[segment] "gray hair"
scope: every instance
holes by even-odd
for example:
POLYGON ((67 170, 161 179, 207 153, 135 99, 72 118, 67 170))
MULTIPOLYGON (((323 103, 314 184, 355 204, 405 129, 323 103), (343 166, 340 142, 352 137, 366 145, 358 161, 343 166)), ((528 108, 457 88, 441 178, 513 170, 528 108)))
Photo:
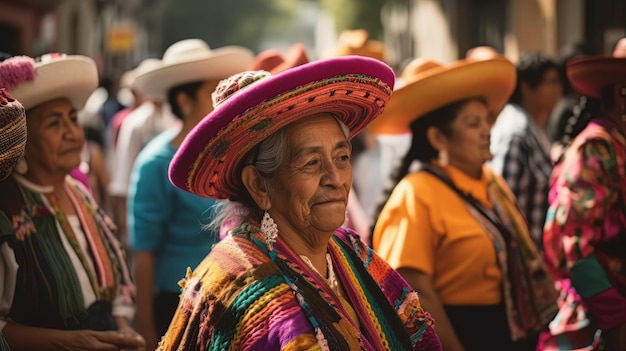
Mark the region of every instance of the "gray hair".
MULTIPOLYGON (((287 136, 285 132, 285 128, 281 128, 261 142, 246 154, 241 163, 240 169, 247 165, 253 165, 258 172, 268 192, 272 194, 272 181, 285 158, 286 152, 287 136)), ((255 217, 261 218, 262 212, 250 197, 243 185, 242 186, 236 200, 224 200, 217 203, 214 208, 215 218, 204 228, 219 232, 222 239, 228 231, 236 227, 248 219, 255 217)), ((350 131, 348 127, 335 116, 333 115, 347 140, 349 139, 350 131)))

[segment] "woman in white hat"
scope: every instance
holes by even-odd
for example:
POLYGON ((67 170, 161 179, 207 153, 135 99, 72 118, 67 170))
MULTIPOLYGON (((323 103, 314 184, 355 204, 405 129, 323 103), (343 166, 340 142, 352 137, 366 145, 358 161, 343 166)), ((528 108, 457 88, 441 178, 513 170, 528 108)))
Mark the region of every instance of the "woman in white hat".
POLYGON ((164 53, 161 67, 136 77, 134 86, 153 98, 168 102, 174 115, 182 121, 182 127, 170 129, 155 137, 139 154, 133 168, 129 190, 128 230, 137 281, 137 328, 146 340, 148 348, 153 349, 168 327, 179 300, 180 290, 179 281, 189 267, 195 268, 211 249, 212 245, 219 240, 218 234, 202 228, 214 217, 211 208, 216 201, 197 196, 176 188, 170 183, 167 173, 171 159, 188 132, 213 109, 211 94, 220 80, 232 74, 245 70, 253 61, 254 55, 249 49, 238 46, 230 46, 212 49, 203 41, 198 39, 186 39, 173 44, 164 53))
POLYGON ((505 182, 484 165, 490 158, 490 127, 515 86, 515 66, 504 57, 489 57, 481 60, 461 60, 445 66, 427 59, 414 60, 404 71, 402 77, 405 85, 396 90, 385 112, 369 126, 372 130, 384 133, 412 133, 412 144, 396 173, 395 186, 376 222, 373 238, 373 248, 407 279, 420 296, 425 309, 431 312, 437 323, 437 332, 446 351, 501 350, 535 350, 537 332, 545 327, 556 310, 556 300, 552 283, 529 233, 527 224, 505 182))
POLYGON ((132 329, 129 323, 134 311, 134 287, 125 263, 125 256, 114 234, 115 227, 84 187, 68 175, 79 164, 84 138, 82 130, 77 121, 77 110, 83 107, 90 94, 97 86, 98 74, 95 62, 87 57, 52 54, 43 56, 39 62, 27 57, 16 57, 3 62, 2 81, 12 95, 20 101, 26 111, 27 140, 24 155, 18 163, 12 177, 0 183, 0 248, 1 252, 0 271, 4 283, 0 286, 0 326, 11 348, 18 350, 49 350, 52 344, 61 349, 117 350, 143 350, 144 339, 132 329))

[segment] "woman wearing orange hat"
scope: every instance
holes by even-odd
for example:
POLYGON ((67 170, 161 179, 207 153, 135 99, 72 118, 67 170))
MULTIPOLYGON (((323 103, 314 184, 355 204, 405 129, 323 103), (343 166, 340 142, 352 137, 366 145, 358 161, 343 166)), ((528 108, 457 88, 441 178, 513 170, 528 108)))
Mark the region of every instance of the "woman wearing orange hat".
POLYGON ((603 112, 591 120, 587 127, 576 137, 565 153, 564 159, 553 172, 550 202, 544 234, 544 247, 546 262, 557 283, 561 310, 550 326, 550 332, 541 336, 542 350, 592 350, 601 349, 599 335, 601 330, 604 341, 604 350, 626 350, 626 230, 626 123, 626 55, 619 56, 618 44, 613 57, 583 57, 571 60, 567 66, 567 74, 574 90, 585 96, 601 99, 603 112))
POLYGON ((372 131, 386 134, 412 132, 412 144, 396 174, 396 183, 376 222, 373 239, 374 249, 407 279, 437 321, 437 330, 445 350, 534 350, 533 337, 544 327, 556 311, 554 291, 539 254, 529 235, 528 227, 506 183, 484 165, 490 158, 490 130, 493 120, 512 92, 515 84, 515 66, 504 57, 489 57, 480 59, 462 60, 443 66, 431 60, 419 59, 409 64, 402 75, 405 85, 395 91, 386 111, 369 126, 372 131))

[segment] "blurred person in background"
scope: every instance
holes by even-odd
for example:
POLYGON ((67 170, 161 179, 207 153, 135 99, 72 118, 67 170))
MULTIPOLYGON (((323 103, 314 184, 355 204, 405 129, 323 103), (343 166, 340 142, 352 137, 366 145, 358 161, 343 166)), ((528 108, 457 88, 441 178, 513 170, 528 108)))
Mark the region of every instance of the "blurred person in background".
MULTIPOLYGON (((351 191, 347 214, 348 219, 346 225, 356 230, 364 242, 371 246, 371 229, 374 223, 373 219, 376 213, 376 207, 382 200, 384 189, 387 184, 394 164, 400 160, 401 156, 408 147, 409 139, 401 135, 384 135, 371 133, 367 128, 352 140, 353 146, 352 161, 355 176, 353 186, 355 191, 351 191)), ((362 28, 342 31, 339 36, 335 47, 324 51, 322 57, 329 57, 355 55, 369 57, 388 63, 389 54, 383 42, 370 38, 369 33, 362 28)))
POLYGON ((546 133, 546 124, 550 114, 562 97, 562 84, 558 65, 540 52, 530 52, 522 54, 516 66, 517 80, 515 90, 508 103, 500 114, 491 132, 491 151, 494 157, 488 164, 494 171, 503 177, 516 198, 529 226, 532 237, 538 248, 542 247, 543 226, 548 205, 547 198, 550 184, 549 180, 553 165, 550 155, 551 142, 546 133))
POLYGON ((364 57, 348 56, 316 61, 273 75, 265 71, 242 72, 220 82, 213 96, 215 110, 202 120, 184 141, 171 163, 169 174, 174 185, 199 196, 223 200, 219 217, 211 224, 227 231, 228 235, 217 244, 193 273, 189 272, 182 284, 184 290, 175 317, 160 345, 159 350, 330 350, 335 351, 440 350, 441 346, 435 333, 430 315, 421 308, 418 296, 398 274, 360 240, 355 232, 342 227, 351 186, 350 140, 383 110, 390 97, 394 78, 392 69, 380 61, 364 57))
POLYGON ((489 169, 485 163, 492 158, 490 151, 490 128, 515 87, 515 66, 505 57, 491 56, 461 60, 445 65, 426 59, 415 59, 402 72, 403 85, 395 90, 392 99, 381 116, 370 124, 370 130, 388 133, 412 133, 411 146, 395 173, 393 189, 384 204, 373 233, 373 249, 405 278, 419 294, 424 308, 433 315, 445 351, 501 350, 534 350, 538 332, 545 327, 556 311, 554 290, 540 255, 530 236, 527 224, 504 180, 489 169))
POLYGON ((565 149, 578 134, 584 129, 591 118, 599 111, 600 105, 599 101, 586 96, 582 96, 572 89, 566 74, 566 66, 568 61, 574 58, 592 54, 591 50, 581 43, 576 43, 565 46, 561 51, 561 56, 558 63, 561 80, 563 84, 563 96, 561 100, 552 111, 546 125, 546 130, 548 137, 551 141, 550 157, 553 163, 558 163, 561 159, 565 149))
MULTIPOLYGON (((111 174, 108 188, 112 201, 114 219, 120 228, 118 235, 124 246, 128 245, 127 228, 127 213, 128 191, 130 184, 130 179, 133 166, 140 151, 157 135, 178 123, 177 119, 171 112, 169 106, 163 97, 154 98, 146 92, 145 87, 135 86, 136 76, 131 85, 137 99, 135 108, 125 117, 118 116, 122 121, 114 121, 120 123, 117 138, 114 134, 110 135, 115 142, 110 160, 111 174)), ((162 67, 162 62, 158 59, 146 59, 139 64, 134 73, 136 75, 141 75, 162 67)), ((115 126, 112 126, 111 133, 115 133, 115 126)))
POLYGON ((567 66, 567 74, 573 89, 582 95, 601 101, 602 109, 576 137, 565 152, 563 161, 555 167, 553 174, 544 237, 545 258, 558 290, 560 310, 556 317, 550 324, 549 332, 541 335, 540 349, 546 351, 559 350, 626 350, 626 127, 626 50, 621 51, 620 46, 626 49, 626 39, 622 39, 613 52, 613 57, 585 56, 571 60, 567 66))
POLYGON ((37 63, 30 57, 17 57, 4 61, 1 73, 11 81, 6 85, 11 94, 22 103, 26 112, 27 139, 24 153, 10 178, 0 183, 0 254, 0 276, 4 277, 0 290, 0 325, 7 341, 13 350, 49 350, 53 344, 57 349, 110 349, 143 350, 145 343, 143 338, 133 330, 130 324, 134 311, 134 288, 125 260, 125 255, 114 234, 114 225, 83 186, 68 174, 81 163, 80 156, 84 142, 83 130, 78 123, 77 112, 97 86, 98 74, 96 64, 91 58, 77 55, 49 54, 41 57, 37 63))
POLYGON ((137 158, 131 176, 128 201, 128 226, 130 243, 133 251, 133 263, 137 284, 137 329, 145 337, 148 349, 154 349, 169 325, 178 304, 180 292, 179 280, 189 268, 195 268, 219 239, 219 233, 204 228, 214 218, 213 207, 215 200, 200 197, 177 188, 170 183, 167 172, 171 160, 183 140, 194 126, 213 110, 211 95, 219 81, 231 75, 245 70, 252 62, 254 55, 249 49, 238 46, 229 46, 212 49, 201 39, 186 39, 173 44, 164 52, 160 67, 137 76, 135 86, 154 100, 167 101, 174 115, 180 120, 182 125, 163 132, 146 145, 137 158))

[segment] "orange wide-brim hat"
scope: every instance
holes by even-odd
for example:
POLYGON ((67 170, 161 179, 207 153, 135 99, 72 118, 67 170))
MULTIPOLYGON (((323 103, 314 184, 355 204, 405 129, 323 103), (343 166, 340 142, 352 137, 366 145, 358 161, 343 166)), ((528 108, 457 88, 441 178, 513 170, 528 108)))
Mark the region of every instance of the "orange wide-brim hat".
POLYGON ((611 85, 619 83, 626 84, 626 58, 622 58, 598 56, 587 56, 571 59, 567 64, 567 75, 573 89, 582 95, 594 98, 600 98, 603 89, 611 85))
POLYGON ((383 43, 379 41, 370 39, 368 32, 362 28, 342 31, 338 38, 336 47, 325 50, 322 54, 322 58, 327 58, 341 56, 355 55, 373 58, 387 63, 388 58, 386 49, 383 43))
POLYGON ((455 102, 470 98, 477 97, 485 99, 490 113, 496 117, 502 109, 515 89, 516 79, 516 69, 514 64, 503 56, 490 56, 478 59, 464 59, 445 65, 429 59, 421 58, 413 60, 403 71, 401 77, 402 85, 394 91, 385 111, 368 126, 368 131, 379 134, 404 134, 410 132, 410 125, 413 121, 434 110, 455 102))

